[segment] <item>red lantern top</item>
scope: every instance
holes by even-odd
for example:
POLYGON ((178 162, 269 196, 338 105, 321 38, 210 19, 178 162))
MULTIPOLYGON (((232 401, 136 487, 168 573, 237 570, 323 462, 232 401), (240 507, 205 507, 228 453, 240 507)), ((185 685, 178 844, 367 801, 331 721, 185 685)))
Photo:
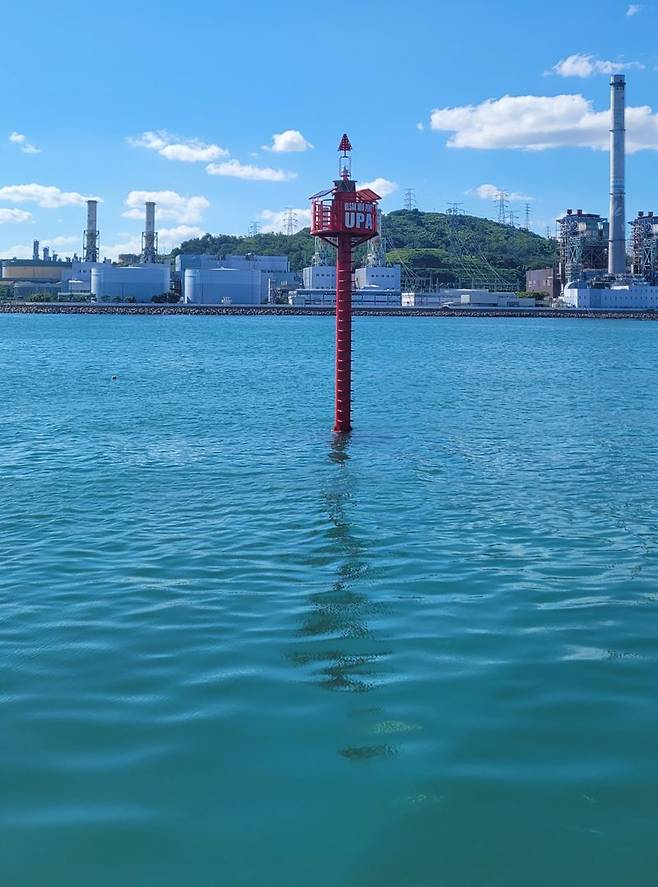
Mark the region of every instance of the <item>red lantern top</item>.
POLYGON ((358 245, 378 235, 377 202, 380 198, 372 189, 356 190, 356 183, 351 177, 351 159, 349 155, 352 147, 347 134, 343 134, 338 149, 340 153, 339 164, 339 178, 334 181, 334 187, 312 196, 312 211, 311 234, 333 243, 338 236, 345 234, 351 235, 353 245, 358 245), (329 195, 333 195, 331 200, 322 200, 329 195))

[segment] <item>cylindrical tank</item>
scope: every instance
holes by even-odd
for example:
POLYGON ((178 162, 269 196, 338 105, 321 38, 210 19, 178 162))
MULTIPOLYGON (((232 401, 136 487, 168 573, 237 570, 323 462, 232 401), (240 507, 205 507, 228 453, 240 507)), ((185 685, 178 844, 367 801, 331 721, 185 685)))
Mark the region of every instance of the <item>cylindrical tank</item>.
POLYGON ((101 264, 91 270, 91 292, 99 299, 134 299, 138 302, 151 302, 154 296, 159 296, 168 293, 170 288, 170 271, 168 265, 149 263, 144 265, 130 266, 116 266, 101 264))
POLYGON ((185 301, 192 304, 221 304, 256 305, 261 303, 261 271, 254 269, 213 268, 215 269, 189 269, 185 271, 184 285, 185 301))

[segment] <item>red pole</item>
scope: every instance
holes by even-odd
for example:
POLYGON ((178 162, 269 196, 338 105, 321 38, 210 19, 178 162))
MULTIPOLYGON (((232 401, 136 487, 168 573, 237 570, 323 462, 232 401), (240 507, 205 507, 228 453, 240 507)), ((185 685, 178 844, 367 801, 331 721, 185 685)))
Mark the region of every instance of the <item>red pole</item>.
POLYGON ((352 309, 352 239, 350 234, 339 234, 338 239, 336 266, 336 371, 335 394, 335 419, 334 432, 346 433, 351 431, 351 331, 352 309))

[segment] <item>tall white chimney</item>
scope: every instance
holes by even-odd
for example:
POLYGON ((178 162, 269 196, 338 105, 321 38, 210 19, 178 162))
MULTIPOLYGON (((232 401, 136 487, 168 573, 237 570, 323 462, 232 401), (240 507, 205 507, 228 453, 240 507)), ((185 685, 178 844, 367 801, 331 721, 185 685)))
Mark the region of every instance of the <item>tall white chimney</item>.
POLYGON ((99 233, 97 229, 97 200, 87 200, 87 222, 83 240, 83 260, 87 262, 99 262, 99 233))
POLYGON ((611 90, 610 169, 610 204, 609 229, 608 272, 612 275, 624 275, 626 270, 625 235, 625 75, 617 74, 611 77, 610 84, 611 90))
POLYGON ((155 202, 147 201, 145 204, 145 229, 142 236, 142 261, 146 263, 155 262, 157 257, 157 235, 155 231, 155 202))

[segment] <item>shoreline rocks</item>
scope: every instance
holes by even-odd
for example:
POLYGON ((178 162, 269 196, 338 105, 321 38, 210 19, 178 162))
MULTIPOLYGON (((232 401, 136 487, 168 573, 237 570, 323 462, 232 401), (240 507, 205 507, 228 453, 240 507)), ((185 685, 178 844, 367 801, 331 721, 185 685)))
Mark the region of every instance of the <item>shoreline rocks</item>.
MULTIPOLYGON (((0 314, 95 314, 161 316, 167 315, 204 316, 332 316, 336 313, 332 307, 272 306, 180 305, 173 304, 49 303, 26 303, 4 302, 0 304, 0 314)), ((512 317, 519 318, 608 319, 658 320, 658 312, 629 310, 623 311, 563 309, 434 309, 405 307, 384 309, 361 307, 353 309, 353 317, 467 317, 490 318, 512 317)))

